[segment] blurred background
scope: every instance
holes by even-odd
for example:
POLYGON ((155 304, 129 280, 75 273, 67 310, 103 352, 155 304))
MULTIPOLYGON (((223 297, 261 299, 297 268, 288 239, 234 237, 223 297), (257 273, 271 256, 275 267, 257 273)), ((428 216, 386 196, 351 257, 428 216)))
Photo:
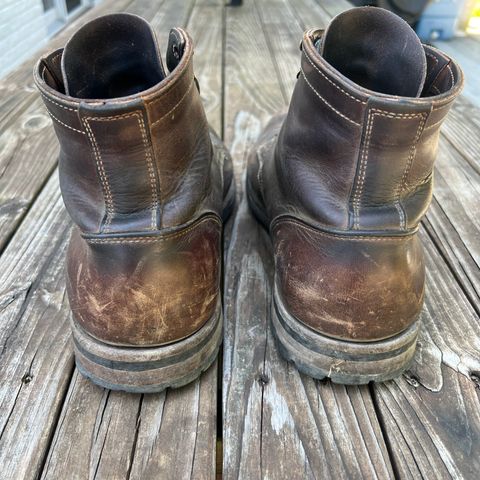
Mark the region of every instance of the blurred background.
MULTIPOLYGON (((431 43, 457 59, 466 73, 467 80, 464 94, 473 103, 480 107, 480 100, 474 93, 474 81, 480 77, 480 0, 379 0, 373 1, 351 0, 352 6, 371 5, 382 7, 393 11, 412 25, 423 42, 431 43)), ((17 67, 23 61, 32 55, 71 21, 102 0, 0 0, 0 79, 17 67)), ((231 5, 242 9, 241 0, 225 0, 231 5)))

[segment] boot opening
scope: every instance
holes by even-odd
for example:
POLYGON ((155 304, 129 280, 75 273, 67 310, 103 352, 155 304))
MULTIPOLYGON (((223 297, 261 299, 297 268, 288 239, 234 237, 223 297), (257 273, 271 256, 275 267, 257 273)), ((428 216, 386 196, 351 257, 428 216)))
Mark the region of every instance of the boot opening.
POLYGON ((139 17, 127 14, 113 14, 102 17, 90 22, 75 33, 66 45, 62 57, 62 74, 65 93, 76 98, 105 99, 128 96, 150 88, 164 79, 165 75, 154 34, 148 23, 139 17))
POLYGON ((334 18, 325 32, 320 45, 320 53, 331 65, 348 78, 361 86, 380 93, 412 97, 418 97, 422 91, 426 73, 426 60, 422 45, 416 34, 406 22, 394 14, 384 9, 371 7, 364 7, 348 10, 334 18))

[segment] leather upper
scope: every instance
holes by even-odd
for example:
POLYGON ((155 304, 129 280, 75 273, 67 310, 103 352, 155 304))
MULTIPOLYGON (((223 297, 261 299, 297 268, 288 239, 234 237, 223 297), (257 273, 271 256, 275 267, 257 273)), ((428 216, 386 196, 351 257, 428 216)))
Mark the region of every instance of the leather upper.
POLYGON ((433 167, 441 124, 462 87, 463 77, 460 69, 453 61, 434 48, 425 46, 428 68, 423 98, 398 97, 373 92, 357 85, 331 67, 318 53, 314 45, 321 37, 323 31, 311 30, 305 33, 302 44, 301 69, 285 119, 274 118, 257 145, 258 159, 252 158, 249 177, 255 183, 259 177, 269 180, 263 182, 263 194, 270 219, 291 214, 324 228, 347 231, 354 230, 398 233, 415 229, 429 204, 431 196, 433 167))
MULTIPOLYGON (((231 158, 222 143, 208 125, 192 65, 193 48, 191 39, 183 29, 172 29, 166 59, 170 71, 160 82, 144 90, 122 97, 97 99, 72 97, 66 93, 61 49, 40 59, 34 71, 34 77, 54 126, 60 145, 59 171, 62 196, 75 225, 67 256, 67 288, 75 320, 90 334, 108 343, 137 346, 165 344, 185 337, 199 329, 216 311, 219 296, 222 219, 226 209, 230 209, 235 198, 231 158)), ((132 29, 150 27, 138 17, 126 14, 101 17, 85 27, 90 35, 104 35, 103 29, 112 24, 126 28, 130 23, 132 29)), ((85 75, 85 82, 80 78, 75 85, 82 91, 88 91, 92 80, 85 75)), ((70 47, 70 56, 78 54, 79 44, 70 47)), ((108 82, 96 90, 101 92, 114 87, 108 82)), ((132 78, 127 77, 127 87, 132 88, 132 78)), ((116 62, 124 58, 120 51, 116 62)), ((68 66, 75 72, 76 64, 68 66)), ((123 66, 116 64, 110 70, 123 66)))
POLYGON ((463 84, 462 72, 454 61, 432 47, 424 46, 427 63, 426 79, 421 96, 417 98, 395 96, 371 91, 355 83, 335 69, 318 52, 324 31, 311 29, 305 33, 302 42, 301 68, 287 113, 272 119, 249 157, 247 183, 250 205, 269 227, 274 245, 277 288, 283 302, 297 319, 324 334, 355 341, 371 341, 389 337, 407 328, 417 317, 422 305, 424 285, 424 266, 421 248, 414 234, 431 200, 433 181, 433 168, 437 150, 440 127, 463 84))

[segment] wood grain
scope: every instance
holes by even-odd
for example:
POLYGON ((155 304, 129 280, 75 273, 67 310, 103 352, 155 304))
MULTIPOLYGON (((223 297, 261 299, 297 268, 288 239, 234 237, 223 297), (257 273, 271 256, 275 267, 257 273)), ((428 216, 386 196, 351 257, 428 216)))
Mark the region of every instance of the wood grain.
MULTIPOLYGON (((300 374, 279 356, 269 325, 271 285, 273 270, 269 240, 252 216, 243 197, 235 222, 226 267, 224 365, 224 462, 223 471, 225 479, 248 478, 390 478, 393 474, 389 457, 368 388, 334 386, 329 381, 318 382, 300 374), (355 449, 359 456, 350 454, 355 449)), ((227 138, 231 145, 238 177, 254 137, 258 134, 258 124, 264 124, 268 117, 283 107, 294 83, 299 59, 298 45, 301 38, 302 26, 300 21, 292 21, 294 7, 284 1, 245 2, 244 7, 256 10, 249 16, 239 11, 227 10, 227 37, 226 66, 231 65, 254 50, 258 58, 249 75, 226 76, 225 94, 227 138), (241 132, 234 128, 240 108, 245 117, 257 121, 245 123, 241 132), (254 28, 257 32, 255 37, 249 34, 254 28), (269 80, 265 86, 265 75, 269 80)))
MULTIPOLYGON (((265 262, 266 247, 261 247, 256 238, 263 238, 246 219, 237 218, 233 234, 237 246, 229 261, 226 296, 227 329, 225 340, 224 404, 225 412, 225 449, 224 470, 227 478, 290 478, 298 472, 298 478, 339 477, 378 477, 421 478, 435 471, 434 478, 470 478, 478 468, 476 447, 479 443, 478 396, 475 389, 479 369, 478 266, 478 217, 474 218, 475 200, 478 196, 478 157, 475 146, 478 135, 477 115, 459 113, 470 108, 461 102, 444 128, 437 165, 435 198, 421 234, 425 246, 428 269, 427 298, 422 318, 423 327, 415 363, 411 371, 403 378, 364 390, 333 386, 329 382, 316 383, 297 374, 279 358, 267 326, 271 272, 265 262), (340 397, 343 388, 352 403, 361 397, 367 407, 361 411, 327 401, 333 395, 340 397), (332 437, 318 419, 342 419, 338 424, 331 423, 330 431, 343 433, 332 437), (362 427, 356 436, 351 422, 358 422, 362 427), (354 456, 349 453, 357 450, 363 444, 363 453, 354 456), (411 446, 417 432, 423 437, 411 446), (319 393, 312 397, 312 384, 319 393), (369 465, 366 458, 377 459, 369 465), (325 462, 329 465, 328 473, 324 471, 325 462), (277 379, 286 370, 283 381, 277 379), (397 439, 408 435, 404 442, 397 439), (326 456, 336 452, 333 459, 326 456)), ((272 0, 255 3, 266 41, 280 85, 277 95, 289 99, 299 62, 298 45, 303 27, 325 27, 325 19, 349 6, 342 2, 317 2, 317 9, 303 3, 272 0)), ((250 89, 260 94, 257 84, 250 89)), ((249 216, 246 208, 238 214, 249 216)))
MULTIPOLYGON (((144 396, 109 392, 93 385, 74 371, 68 322, 69 312, 64 285, 63 260, 70 224, 60 198, 56 171, 28 213, 0 260, 2 271, 0 346, 1 344, 0 401, 0 461, 2 465, 2 479, 59 478, 215 478, 215 464, 217 367, 216 363, 196 381, 182 389, 144 396)), ((221 25, 222 7, 220 2, 199 1, 193 9, 194 2, 164 2, 161 6, 139 1, 130 2, 129 11, 151 19, 165 42, 171 27, 191 23, 195 28, 195 14, 199 14, 200 26, 215 22, 221 25), (208 13, 202 9, 205 3, 209 4, 208 13)), ((217 28, 216 34, 203 41, 201 49, 212 54, 213 59, 195 72, 204 86, 212 81, 221 84, 221 28, 217 28)), ((53 156, 57 148, 50 122, 45 123, 32 144, 47 156, 53 156)), ((4 121, 19 122, 13 105, 4 121)), ((213 115, 218 125, 220 114, 217 106, 217 114, 213 115)), ((28 108, 39 108, 39 103, 28 108)), ((25 158, 26 166, 32 159, 25 158)), ((25 116, 31 112, 26 107, 25 116)))
POLYGON ((49 444, 70 378, 73 366, 68 319, 69 309, 66 297, 63 258, 70 227, 70 223, 60 198, 57 177, 53 176, 29 212, 28 222, 23 222, 0 259, 0 463, 2 467, 2 479, 36 479, 41 470, 46 448, 49 444))
MULTIPOLYGON (((223 473, 225 479, 402 478, 476 478, 480 469, 480 226, 477 213, 480 184, 480 112, 463 98, 457 101, 443 127, 435 177, 434 200, 420 231, 427 263, 427 290, 419 348, 411 371, 395 381, 363 387, 344 387, 302 376, 279 356, 269 326, 273 266, 269 238, 253 218, 243 197, 242 177, 248 151, 271 115, 287 107, 299 66, 301 33, 305 28, 325 27, 330 17, 350 7, 344 0, 246 0, 241 7, 224 7, 222 0, 190 0, 186 1, 106 0, 70 25, 43 50, 61 46, 76 28, 96 15, 126 9, 150 20, 157 32, 163 54, 171 26, 187 26, 196 44, 194 63, 209 121, 225 138, 232 151, 241 202, 234 222, 225 234, 231 241, 226 257, 225 296, 225 336, 223 376, 223 473)), ((116 479, 185 478, 215 478, 217 401, 217 363, 189 386, 153 395, 122 394, 98 388, 80 376, 73 366, 64 282, 63 258, 70 225, 60 197, 55 167, 57 147, 51 124, 31 83, 32 58, 0 82, 0 257, 0 478, 15 479, 112 478, 116 479)))

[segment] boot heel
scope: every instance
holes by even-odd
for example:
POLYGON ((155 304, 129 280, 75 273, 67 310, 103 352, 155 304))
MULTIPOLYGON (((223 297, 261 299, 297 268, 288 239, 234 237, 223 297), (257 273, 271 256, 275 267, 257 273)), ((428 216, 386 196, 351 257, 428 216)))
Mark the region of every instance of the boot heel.
POLYGON ((289 314, 285 308, 275 287, 272 304, 272 326, 280 352, 285 359, 294 363, 299 371, 317 379, 330 378, 333 382, 343 384, 365 384, 371 381, 385 381, 396 377, 409 368, 414 355, 420 324, 419 319, 403 332, 393 337, 381 341, 365 342, 351 342, 325 336, 309 328, 289 314))
POLYGON ((104 343, 88 334, 72 319, 72 324, 75 358, 76 366, 81 373, 99 386, 110 389, 138 393, 149 393, 162 391, 169 387, 178 388, 190 382, 196 378, 211 365, 217 356, 222 340, 222 315, 220 302, 214 315, 196 332, 188 337, 177 342, 161 346, 147 347, 135 347, 117 346, 104 343))

